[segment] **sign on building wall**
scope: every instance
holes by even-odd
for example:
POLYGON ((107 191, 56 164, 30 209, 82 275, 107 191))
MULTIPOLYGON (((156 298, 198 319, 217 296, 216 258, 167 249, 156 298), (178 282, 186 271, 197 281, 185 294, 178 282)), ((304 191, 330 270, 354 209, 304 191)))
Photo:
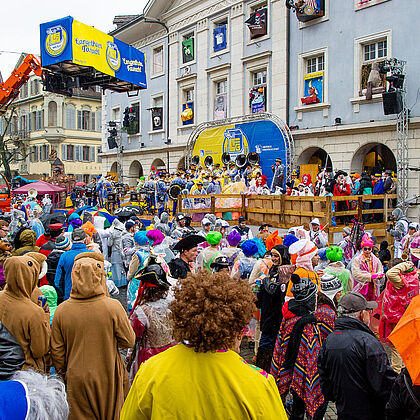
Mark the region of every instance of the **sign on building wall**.
POLYGON ((225 24, 216 28, 214 28, 213 33, 214 42, 213 40, 214 50, 214 52, 217 52, 227 48, 227 40, 226 36, 227 32, 227 28, 225 24))
POLYGON ((195 38, 191 37, 182 41, 182 53, 183 63, 186 63, 194 60, 194 39, 195 38))
POLYGON ((92 27, 81 23, 69 16, 61 19, 40 24, 41 60, 44 67, 64 62, 70 62, 80 66, 91 67, 104 74, 112 76, 127 82, 132 83, 142 88, 147 88, 145 61, 144 54, 135 48, 124 43, 119 40, 92 27))
POLYGON ((156 108, 152 108, 152 130, 159 130, 163 129, 163 108, 161 107, 154 107, 156 108))
POLYGON ((372 6, 388 1, 390 0, 355 0, 355 9, 356 11, 359 10, 372 6))

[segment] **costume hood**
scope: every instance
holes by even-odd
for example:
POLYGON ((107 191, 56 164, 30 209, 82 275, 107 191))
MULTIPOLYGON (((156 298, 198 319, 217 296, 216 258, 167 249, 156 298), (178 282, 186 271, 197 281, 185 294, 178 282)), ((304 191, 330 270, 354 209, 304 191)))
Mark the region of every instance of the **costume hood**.
POLYGON ((18 297, 23 297, 30 298, 33 291, 37 285, 42 266, 47 257, 42 254, 34 252, 29 252, 22 256, 14 256, 7 259, 4 263, 4 273, 6 281, 6 291, 7 291, 18 297))
POLYGON ((94 221, 93 223, 96 230, 104 230, 105 228, 105 224, 106 218, 102 216, 96 216, 94 217, 94 221))
POLYGON ((21 247, 35 247, 36 243, 36 233, 30 229, 26 229, 20 233, 19 239, 21 243, 21 247))
POLYGON ((167 224, 169 221, 169 214, 167 212, 163 212, 161 215, 160 220, 161 223, 167 224))
POLYGON ((85 252, 76 256, 71 276, 72 282, 72 289, 70 294, 70 298, 77 299, 87 299, 102 295, 105 295, 106 281, 105 283, 104 257, 102 254, 91 252, 85 252))

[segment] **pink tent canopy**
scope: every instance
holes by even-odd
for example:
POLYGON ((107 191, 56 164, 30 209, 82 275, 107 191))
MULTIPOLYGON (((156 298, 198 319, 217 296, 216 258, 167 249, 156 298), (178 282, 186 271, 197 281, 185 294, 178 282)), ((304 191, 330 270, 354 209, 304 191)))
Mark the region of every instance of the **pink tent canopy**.
POLYGON ((63 187, 57 186, 41 180, 40 181, 29 183, 12 191, 13 194, 27 194, 29 189, 33 188, 36 189, 39 195, 52 194, 54 195, 67 190, 63 187))

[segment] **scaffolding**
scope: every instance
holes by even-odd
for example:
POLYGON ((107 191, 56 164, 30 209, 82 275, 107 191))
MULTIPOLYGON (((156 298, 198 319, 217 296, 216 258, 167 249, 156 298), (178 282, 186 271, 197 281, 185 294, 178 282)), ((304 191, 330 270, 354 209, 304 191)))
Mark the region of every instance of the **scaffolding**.
POLYGON ((406 214, 408 207, 408 179, 409 167, 408 142, 409 110, 407 106, 406 75, 406 61, 394 59, 387 60, 385 64, 389 69, 392 76, 397 76, 402 81, 402 85, 395 89, 401 93, 402 105, 402 109, 397 118, 396 130, 397 150, 397 189, 398 205, 406 214))

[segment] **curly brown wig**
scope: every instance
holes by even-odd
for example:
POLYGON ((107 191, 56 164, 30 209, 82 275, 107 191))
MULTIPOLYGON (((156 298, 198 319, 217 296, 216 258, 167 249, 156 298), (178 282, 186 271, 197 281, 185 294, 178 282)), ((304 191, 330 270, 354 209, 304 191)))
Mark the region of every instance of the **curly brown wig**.
POLYGON ((221 350, 231 348, 241 332, 250 320, 255 309, 255 298, 248 283, 231 277, 227 274, 221 272, 211 275, 205 269, 196 274, 189 274, 186 279, 181 280, 175 291, 175 299, 169 306, 173 323, 173 335, 175 340, 181 342, 185 340, 197 352, 204 352, 221 350))

